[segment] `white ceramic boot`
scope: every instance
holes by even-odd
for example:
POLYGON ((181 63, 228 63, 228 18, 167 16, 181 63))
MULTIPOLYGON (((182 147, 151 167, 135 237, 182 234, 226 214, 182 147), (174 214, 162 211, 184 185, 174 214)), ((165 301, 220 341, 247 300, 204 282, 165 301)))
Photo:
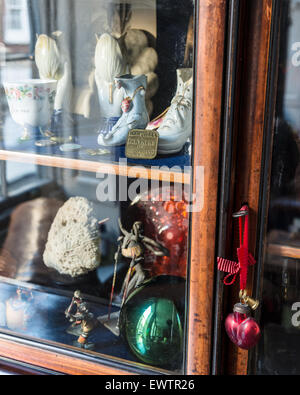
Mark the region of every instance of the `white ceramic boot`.
POLYGON ((134 129, 144 129, 147 125, 149 121, 149 118, 145 102, 145 95, 147 83, 147 77, 144 75, 135 76, 128 74, 114 79, 118 88, 123 90, 125 94, 125 99, 123 100, 121 105, 123 113, 122 115, 111 131, 104 135, 99 133, 98 140, 98 144, 106 146, 117 146, 125 144, 129 130, 134 129))
POLYGON ((158 129, 159 136, 158 153, 161 154, 171 154, 179 152, 190 137, 192 133, 192 118, 193 96, 193 73, 192 68, 177 69, 177 78, 178 82, 176 94, 171 103, 171 105, 161 125, 158 129))

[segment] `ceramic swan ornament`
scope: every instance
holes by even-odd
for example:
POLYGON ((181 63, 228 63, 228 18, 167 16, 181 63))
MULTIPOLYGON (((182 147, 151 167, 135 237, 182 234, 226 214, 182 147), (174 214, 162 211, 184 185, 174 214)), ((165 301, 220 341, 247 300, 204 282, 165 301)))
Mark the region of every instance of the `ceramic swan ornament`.
POLYGON ((65 110, 70 113, 72 93, 72 85, 71 64, 69 54, 65 44, 62 31, 52 33, 52 38, 44 34, 37 36, 37 40, 35 48, 35 59, 39 74, 41 79, 54 79, 58 81, 54 105, 54 111, 60 111, 65 110))
POLYGON ((110 131, 112 127, 122 115, 121 104, 124 97, 124 92, 116 88, 115 83, 115 78, 128 72, 128 66, 125 58, 121 50, 118 40, 108 33, 104 33, 99 37, 97 37, 97 43, 95 53, 95 79, 97 87, 99 100, 101 121, 100 132, 104 133, 110 131))
POLYGON ((106 146, 116 146, 125 144, 129 130, 134 129, 144 129, 147 125, 149 121, 149 118, 145 102, 145 96, 147 84, 147 77, 143 75, 134 76, 129 74, 115 78, 115 82, 118 89, 123 92, 124 98, 121 104, 121 107, 123 114, 111 130, 106 134, 99 134, 98 139, 98 144, 106 146))

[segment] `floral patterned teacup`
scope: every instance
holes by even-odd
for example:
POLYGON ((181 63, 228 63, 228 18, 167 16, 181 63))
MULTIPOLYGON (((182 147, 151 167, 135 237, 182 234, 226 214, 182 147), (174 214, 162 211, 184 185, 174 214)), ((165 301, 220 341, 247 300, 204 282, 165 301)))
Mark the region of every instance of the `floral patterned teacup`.
POLYGON ((55 99, 57 80, 39 79, 27 79, 22 81, 12 82, 4 82, 3 84, 11 115, 14 121, 24 127, 24 134, 22 139, 28 139, 28 128, 37 128, 41 131, 49 126, 54 107, 54 99, 55 99))

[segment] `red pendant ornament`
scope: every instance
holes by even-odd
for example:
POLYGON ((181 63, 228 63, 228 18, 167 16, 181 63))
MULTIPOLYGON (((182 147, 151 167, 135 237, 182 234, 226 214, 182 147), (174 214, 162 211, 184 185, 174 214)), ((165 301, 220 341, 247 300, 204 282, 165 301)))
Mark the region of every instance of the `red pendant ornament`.
POLYGON ((225 277, 223 281, 225 285, 230 285, 234 283, 238 273, 240 277, 240 302, 235 305, 232 313, 226 318, 225 327, 227 333, 232 342, 242 349, 249 349, 255 346, 259 340, 261 332, 258 323, 250 316, 251 310, 255 310, 258 306, 259 302, 249 297, 246 291, 248 268, 256 263, 255 260, 248 250, 248 217, 249 213, 247 205, 244 205, 239 212, 232 215, 239 220, 239 228, 240 246, 237 251, 238 262, 231 261, 223 258, 218 258, 218 270, 228 273, 225 277), (243 218, 244 220, 244 227, 243 224, 243 218))
POLYGON ((229 314, 225 322, 225 328, 228 335, 230 339, 234 344, 243 349, 247 350, 255 346, 258 342, 260 338, 261 334, 260 328, 258 324, 254 318, 250 317, 251 310, 248 305, 242 303, 238 303, 234 306, 233 313, 229 314))

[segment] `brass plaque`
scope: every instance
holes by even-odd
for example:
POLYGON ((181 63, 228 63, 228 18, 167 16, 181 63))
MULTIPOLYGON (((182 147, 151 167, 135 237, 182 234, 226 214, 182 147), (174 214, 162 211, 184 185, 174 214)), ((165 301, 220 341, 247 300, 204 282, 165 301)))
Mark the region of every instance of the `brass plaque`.
POLYGON ((127 158, 136 159, 153 159, 157 156, 158 140, 159 136, 158 132, 154 130, 133 129, 129 131, 126 144, 125 154, 127 158))

